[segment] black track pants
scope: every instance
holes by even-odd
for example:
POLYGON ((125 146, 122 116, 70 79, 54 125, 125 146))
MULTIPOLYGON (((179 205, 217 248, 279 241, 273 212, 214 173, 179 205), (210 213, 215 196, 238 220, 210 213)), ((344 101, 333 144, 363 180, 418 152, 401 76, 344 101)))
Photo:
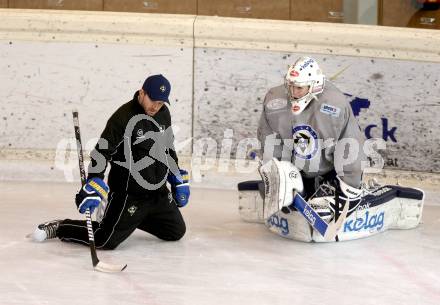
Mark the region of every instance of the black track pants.
MULTIPOLYGON (((100 223, 94 221, 93 226, 95 237, 95 243, 97 248, 108 249, 115 249, 118 245, 132 234, 136 228, 143 230, 161 239, 169 241, 175 241, 181 239, 185 233, 186 227, 183 218, 168 190, 160 190, 151 193, 146 196, 135 196, 126 194, 111 192, 109 198, 104 217, 100 223)), ((88 236, 86 222, 85 220, 74 220, 66 219, 61 222, 57 232, 57 236, 64 241, 76 242, 88 245, 88 236)))

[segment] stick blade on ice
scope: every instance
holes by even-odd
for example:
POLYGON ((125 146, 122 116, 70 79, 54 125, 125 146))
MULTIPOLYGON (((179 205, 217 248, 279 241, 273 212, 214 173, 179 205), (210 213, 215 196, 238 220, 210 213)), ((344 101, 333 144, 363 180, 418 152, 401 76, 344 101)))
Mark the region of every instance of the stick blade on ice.
POLYGON ((99 261, 97 265, 94 268, 94 270, 107 273, 111 273, 120 272, 126 269, 127 265, 119 265, 106 263, 99 261))

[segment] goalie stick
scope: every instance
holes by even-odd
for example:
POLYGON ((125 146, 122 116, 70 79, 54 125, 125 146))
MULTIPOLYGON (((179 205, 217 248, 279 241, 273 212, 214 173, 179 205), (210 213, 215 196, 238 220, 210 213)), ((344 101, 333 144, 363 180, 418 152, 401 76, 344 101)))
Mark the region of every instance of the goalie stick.
POLYGON ((319 215, 303 198, 300 194, 296 193, 294 196, 293 204, 290 205, 289 208, 293 207, 297 209, 306 219, 312 227, 316 230, 323 236, 326 241, 333 241, 337 236, 339 230, 346 218, 348 213, 349 205, 348 198, 340 215, 335 210, 335 215, 332 221, 326 223, 319 215))
MULTIPOLYGON (((91 217, 90 209, 86 209, 85 213, 87 226, 89 243, 91 254, 92 262, 94 270, 104 272, 110 273, 115 272, 120 272, 124 270, 128 265, 117 265, 105 263, 99 260, 97 256, 91 217)), ((82 185, 86 184, 86 176, 84 168, 84 162, 82 146, 78 114, 78 110, 73 110, 72 113, 76 140, 78 157, 80 174, 81 178, 82 185)))

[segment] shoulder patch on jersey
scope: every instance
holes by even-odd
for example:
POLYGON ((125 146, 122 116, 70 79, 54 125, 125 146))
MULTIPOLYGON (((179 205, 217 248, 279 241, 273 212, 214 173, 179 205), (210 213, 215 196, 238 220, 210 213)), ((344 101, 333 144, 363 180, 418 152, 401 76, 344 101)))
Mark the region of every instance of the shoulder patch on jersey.
POLYGON ((286 99, 278 98, 276 99, 271 100, 266 104, 266 108, 270 110, 276 110, 284 108, 287 106, 287 101, 286 99))
POLYGON ((335 117, 339 117, 341 110, 340 108, 327 104, 322 104, 320 110, 322 113, 330 115, 335 117))

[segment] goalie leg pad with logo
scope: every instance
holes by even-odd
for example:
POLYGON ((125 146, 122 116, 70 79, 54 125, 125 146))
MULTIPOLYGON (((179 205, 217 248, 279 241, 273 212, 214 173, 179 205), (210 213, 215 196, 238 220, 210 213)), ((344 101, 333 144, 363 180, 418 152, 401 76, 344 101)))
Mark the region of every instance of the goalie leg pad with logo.
POLYGON ((306 242, 312 242, 312 228, 304 217, 301 213, 297 211, 293 211, 287 214, 281 211, 274 214, 268 218, 265 222, 266 225, 270 231, 285 238, 306 242))
MULTIPOLYGON (((361 190, 356 194, 361 196, 357 202, 354 198, 350 198, 350 211, 346 219, 338 233, 338 241, 345 241, 368 237, 392 229, 411 229, 417 227, 421 220, 424 201, 424 192, 419 189, 397 186, 388 185, 361 190)), ((300 213, 296 211, 286 214, 281 211, 274 214, 266 220, 266 226, 273 232, 283 237, 299 241, 308 242, 328 242, 315 230, 314 230, 300 213)), ((327 221, 333 221, 335 198, 334 196, 327 196, 314 198, 309 201, 310 205, 327 221)))
MULTIPOLYGON (((338 234, 339 241, 352 240, 371 236, 390 229, 411 229, 417 227, 421 220, 424 201, 424 192, 419 189, 398 186, 386 185, 372 190, 368 190, 362 198, 359 204, 353 209, 349 213, 338 234)), ((312 234, 313 241, 318 242, 326 242, 315 230, 312 234)))
MULTIPOLYGON (((300 173, 290 162, 273 159, 260 167, 260 174, 263 178, 264 188, 258 186, 258 181, 249 181, 239 184, 239 192, 240 196, 239 205, 241 217, 246 221, 259 222, 264 222, 269 230, 283 237, 306 242, 327 242, 316 230, 311 227, 302 214, 295 210, 287 214, 281 211, 283 207, 291 204, 294 190, 300 193, 304 190, 300 173), (260 197, 260 192, 265 195, 260 197), (260 198, 264 197, 264 202, 260 198)), ((388 185, 384 186, 374 185, 357 189, 350 187, 339 179, 340 193, 338 205, 340 212, 343 208, 342 204, 349 204, 349 210, 347 217, 338 233, 338 240, 342 241, 363 238, 391 229, 409 229, 414 228, 420 223, 424 201, 424 192, 419 189, 388 185)), ((325 222, 333 221, 336 205, 335 188, 323 184, 317 192, 320 196, 310 199, 309 203, 325 222)))

